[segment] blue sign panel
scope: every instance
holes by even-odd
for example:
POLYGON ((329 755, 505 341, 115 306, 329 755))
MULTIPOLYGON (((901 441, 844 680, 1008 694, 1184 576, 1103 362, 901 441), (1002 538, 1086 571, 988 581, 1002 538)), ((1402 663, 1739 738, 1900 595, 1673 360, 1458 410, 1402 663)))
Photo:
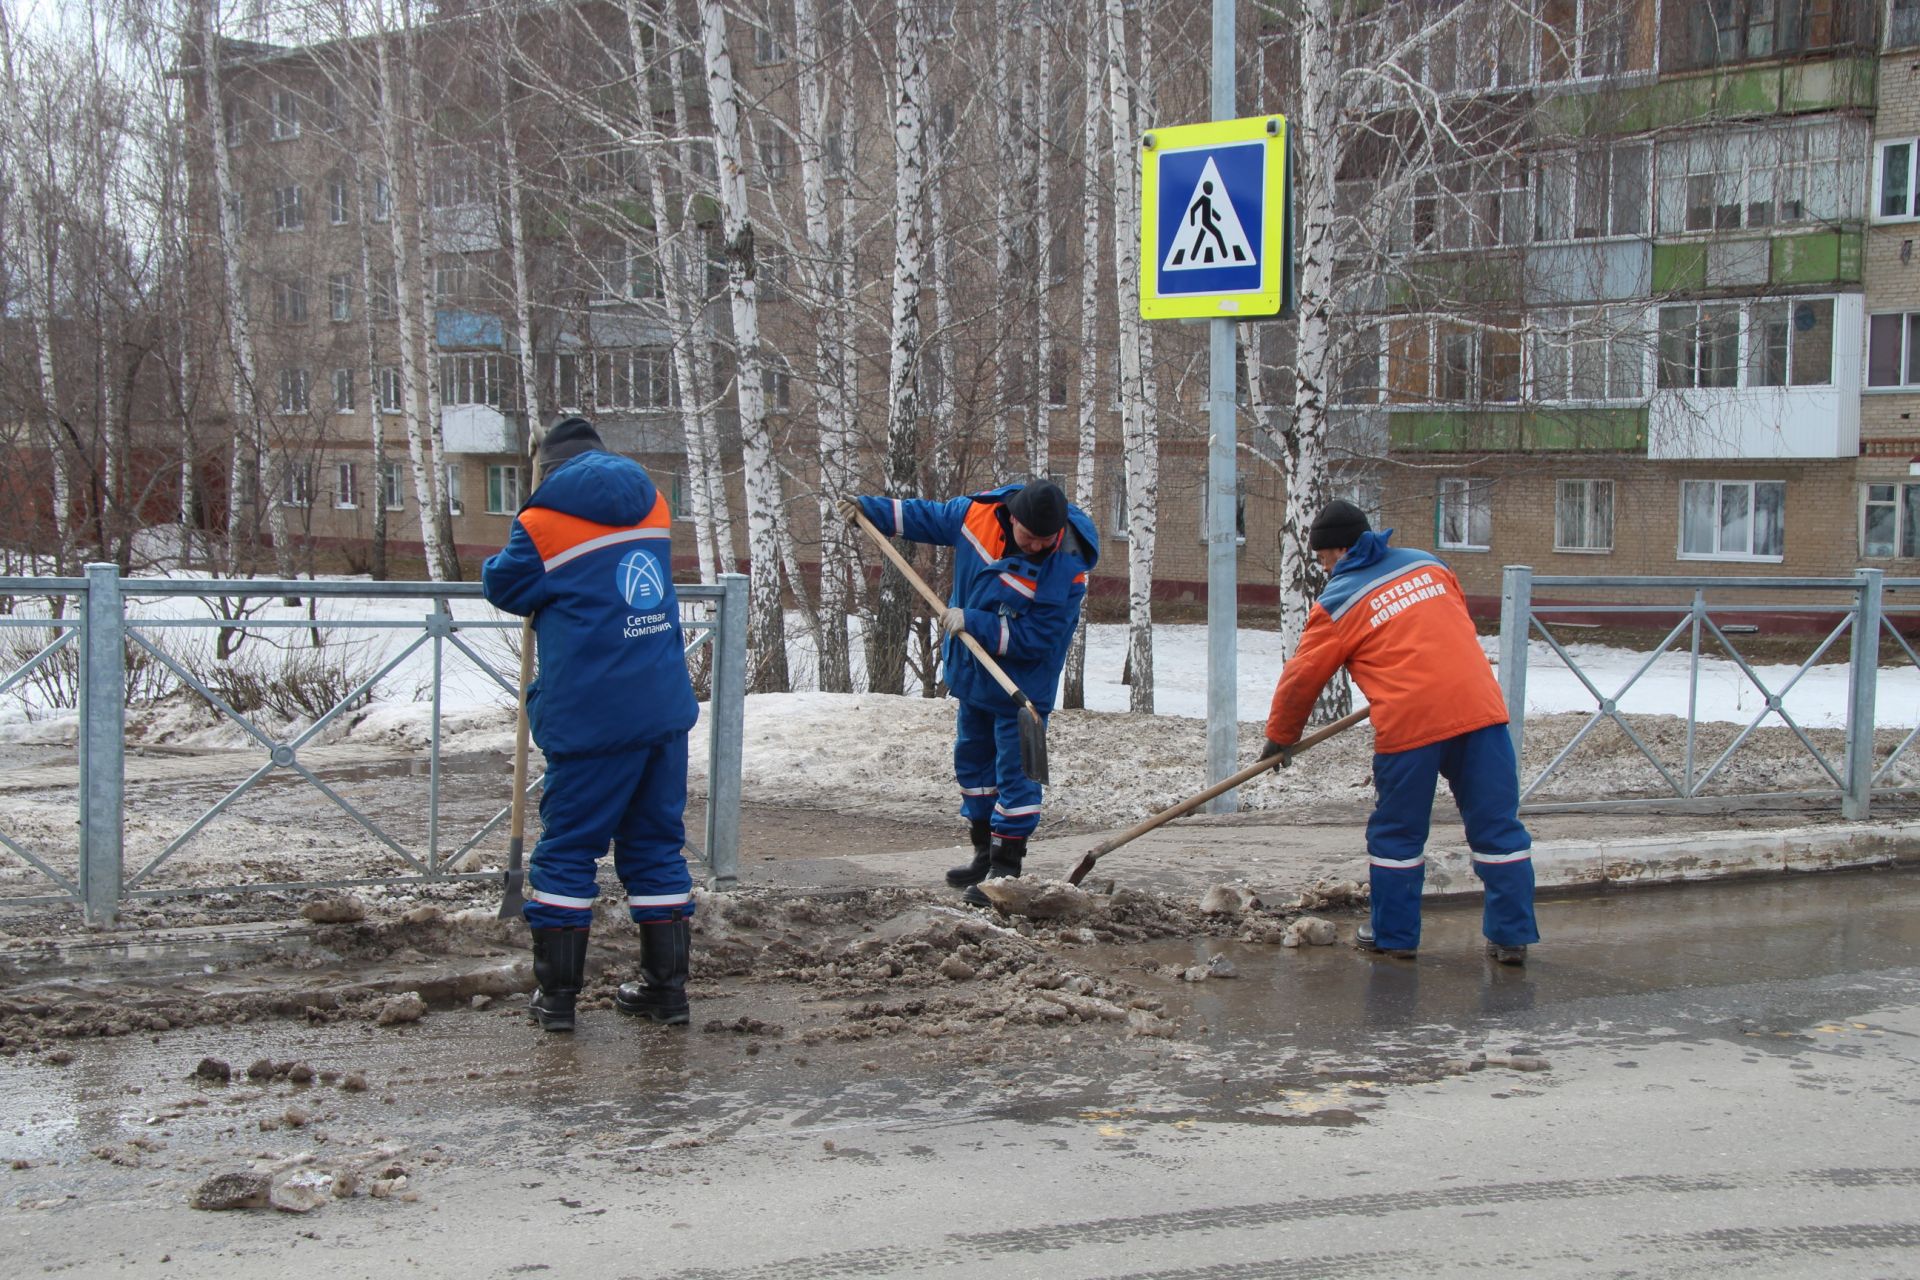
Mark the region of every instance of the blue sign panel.
POLYGON ((1162 152, 1159 156, 1157 253, 1153 264, 1160 296, 1257 292, 1262 288, 1261 248, 1265 230, 1268 145, 1264 139, 1162 152))

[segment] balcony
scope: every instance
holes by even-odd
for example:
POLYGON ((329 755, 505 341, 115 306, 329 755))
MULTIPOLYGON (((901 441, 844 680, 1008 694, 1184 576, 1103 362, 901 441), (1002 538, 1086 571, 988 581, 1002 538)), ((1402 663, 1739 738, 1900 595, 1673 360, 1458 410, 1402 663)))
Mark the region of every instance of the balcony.
POLYGON ((442 419, 443 436, 446 452, 451 455, 517 455, 525 452, 518 417, 487 405, 450 405, 443 408, 442 419))

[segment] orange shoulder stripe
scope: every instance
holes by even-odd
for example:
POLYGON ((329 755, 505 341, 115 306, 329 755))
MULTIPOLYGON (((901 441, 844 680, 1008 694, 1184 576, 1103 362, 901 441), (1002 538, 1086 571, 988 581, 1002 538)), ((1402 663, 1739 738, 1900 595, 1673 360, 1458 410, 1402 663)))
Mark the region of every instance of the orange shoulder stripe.
POLYGON ((968 510, 963 527, 965 534, 984 558, 989 561, 1001 559, 1006 555, 1006 536, 997 517, 996 507, 1000 504, 977 502, 968 510))

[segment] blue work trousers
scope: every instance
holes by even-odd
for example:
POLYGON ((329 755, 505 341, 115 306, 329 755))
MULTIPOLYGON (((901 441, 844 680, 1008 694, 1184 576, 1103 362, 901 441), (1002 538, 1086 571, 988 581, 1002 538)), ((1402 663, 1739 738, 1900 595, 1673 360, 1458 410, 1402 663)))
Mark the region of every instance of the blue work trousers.
POLYGON ((1027 838, 1037 828, 1042 808, 1042 787, 1026 775, 1021 765, 1019 712, 996 713, 959 700, 954 751, 954 770, 961 793, 961 814, 970 821, 989 819, 993 835, 1011 838, 1027 838))
POLYGON ((1408 751, 1375 754, 1373 768, 1377 802, 1367 828, 1373 928, 1377 945, 1384 949, 1417 949, 1420 936, 1420 899, 1424 881, 1425 851, 1438 777, 1446 777, 1462 817, 1476 873, 1484 885, 1483 932, 1492 943, 1521 946, 1538 941, 1530 835, 1518 819, 1518 772, 1507 725, 1490 726, 1408 751))
POLYGON ((616 870, 627 893, 631 918, 637 922, 667 921, 693 915, 691 876, 683 854, 688 738, 683 732, 657 744, 626 753, 549 758, 540 805, 543 833, 529 860, 525 918, 531 928, 589 927, 597 893, 597 863, 612 843, 616 870))

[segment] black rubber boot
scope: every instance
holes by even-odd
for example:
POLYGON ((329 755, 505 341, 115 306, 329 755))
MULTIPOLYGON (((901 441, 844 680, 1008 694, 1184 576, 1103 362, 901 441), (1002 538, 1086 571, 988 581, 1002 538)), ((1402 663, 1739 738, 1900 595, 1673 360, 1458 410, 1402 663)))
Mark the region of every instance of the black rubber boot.
MULTIPOLYGON (((996 837, 992 841, 988 869, 985 878, 1019 878, 1028 840, 1023 837, 996 837)), ((990 907, 992 903, 976 884, 966 890, 962 900, 976 907, 990 907)))
POLYGON ((946 873, 946 882, 952 887, 963 888, 975 885, 988 876, 989 870, 992 838, 989 820, 978 819, 971 822, 970 834, 975 856, 969 863, 949 869, 946 873))
POLYGON ((576 1001, 582 984, 590 930, 586 928, 531 928, 533 967, 537 985, 530 1007, 532 1014, 543 1030, 557 1032, 575 1030, 576 1001))
POLYGON ((674 921, 640 923, 642 981, 622 984, 616 992, 615 1003, 621 1011, 669 1025, 681 1025, 690 1022, 690 1009, 686 991, 690 954, 690 920, 680 919, 674 921))

